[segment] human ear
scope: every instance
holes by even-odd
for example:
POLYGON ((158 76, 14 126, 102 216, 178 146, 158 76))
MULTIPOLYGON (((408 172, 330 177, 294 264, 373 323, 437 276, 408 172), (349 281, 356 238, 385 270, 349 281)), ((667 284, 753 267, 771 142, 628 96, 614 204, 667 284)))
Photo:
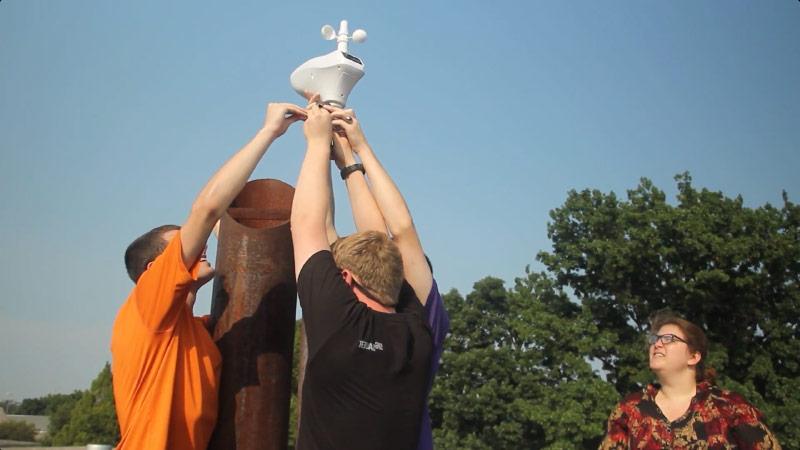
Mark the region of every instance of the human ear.
POLYGON ((342 269, 341 272, 343 278, 345 282, 348 286, 352 287, 353 281, 353 277, 352 273, 348 270, 346 269, 342 269))
POLYGON ((688 360, 687 364, 692 366, 696 366, 701 361, 702 357, 701 353, 696 351, 691 354, 691 358, 688 360))

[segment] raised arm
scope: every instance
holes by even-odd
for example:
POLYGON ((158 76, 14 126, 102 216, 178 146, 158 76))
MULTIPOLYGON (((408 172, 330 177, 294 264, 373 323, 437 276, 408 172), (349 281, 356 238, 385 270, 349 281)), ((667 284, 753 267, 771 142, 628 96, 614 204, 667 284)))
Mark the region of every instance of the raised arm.
POLYGON ((360 158, 371 186, 371 192, 391 235, 400 250, 403 260, 405 278, 414 290, 421 303, 425 303, 432 286, 433 278, 409 210, 406 203, 399 190, 368 144, 353 111, 349 110, 337 110, 333 112, 333 124, 345 131, 348 140, 353 150, 360 158))
MULTIPOLYGON (((380 210, 370 190, 363 171, 354 170, 345 174, 345 181, 354 221, 357 231, 378 231, 388 234, 386 224, 380 210)), ((334 150, 334 161, 341 174, 343 169, 350 168, 358 164, 349 141, 345 135, 335 132, 333 136, 334 150)))
POLYGON ((298 106, 286 103, 270 103, 267 108, 263 125, 253 138, 224 164, 211 178, 198 195, 192 206, 189 216, 181 228, 182 259, 185 265, 190 268, 199 257, 213 228, 235 197, 241 191, 257 164, 273 141, 284 133, 293 122, 304 119, 306 115, 305 110, 298 106))
POLYGON ((302 268, 311 256, 321 250, 329 249, 326 226, 326 215, 330 209, 331 188, 330 183, 330 144, 332 136, 331 114, 319 105, 311 103, 307 110, 307 119, 304 125, 304 131, 307 141, 307 148, 305 157, 301 167, 293 200, 291 216, 291 229, 293 242, 296 276, 298 276, 302 268))
MULTIPOLYGON (((335 222, 334 218, 335 214, 335 201, 332 189, 330 186, 331 193, 328 210, 327 208, 325 223, 326 227, 326 234, 328 243, 331 247, 339 238, 338 232, 335 228, 335 222)), ((330 182, 330 176, 329 179, 330 182)))

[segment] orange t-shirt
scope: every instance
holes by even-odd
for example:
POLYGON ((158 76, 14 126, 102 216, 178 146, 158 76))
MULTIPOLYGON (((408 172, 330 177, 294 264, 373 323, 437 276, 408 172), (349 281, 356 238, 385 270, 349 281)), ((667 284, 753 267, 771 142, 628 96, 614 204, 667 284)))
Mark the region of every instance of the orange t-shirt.
POLYGON ((198 263, 189 272, 182 261, 180 233, 176 233, 164 251, 141 276, 128 298, 119 311, 113 327, 111 343, 114 394, 121 436, 116 450, 205 450, 216 422, 218 406, 218 397, 221 356, 202 320, 194 317, 186 302, 187 293, 197 274, 198 263))

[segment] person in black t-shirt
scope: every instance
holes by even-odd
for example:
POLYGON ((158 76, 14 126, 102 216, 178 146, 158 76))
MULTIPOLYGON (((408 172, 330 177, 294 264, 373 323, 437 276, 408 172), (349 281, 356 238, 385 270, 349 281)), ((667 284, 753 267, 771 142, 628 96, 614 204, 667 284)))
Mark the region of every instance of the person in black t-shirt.
MULTIPOLYGON (((432 269, 424 251, 409 209, 400 191, 370 146, 352 109, 329 108, 333 112, 334 138, 333 158, 346 184, 355 224, 358 231, 375 230, 388 233, 397 245, 402 257, 404 277, 424 306, 425 319, 433 337, 433 348, 428 385, 429 393, 439 365, 445 338, 449 330, 449 318, 441 295, 433 278, 432 269)), ((433 450, 432 424, 428 408, 424 404, 417 450, 433 450)), ((338 238, 333 222, 333 206, 328 213, 329 242, 335 242, 338 238)), ((397 306, 398 313, 403 311, 403 304, 397 306)))
POLYGON ((308 146, 295 191, 291 219, 298 292, 306 328, 309 355, 303 389, 300 428, 296 449, 415 449, 429 376, 432 338, 424 319, 424 310, 412 287, 403 281, 404 268, 400 248, 381 231, 360 232, 337 241, 331 254, 326 229, 326 216, 331 195, 329 166, 332 123, 336 113, 312 102, 304 128, 308 146))

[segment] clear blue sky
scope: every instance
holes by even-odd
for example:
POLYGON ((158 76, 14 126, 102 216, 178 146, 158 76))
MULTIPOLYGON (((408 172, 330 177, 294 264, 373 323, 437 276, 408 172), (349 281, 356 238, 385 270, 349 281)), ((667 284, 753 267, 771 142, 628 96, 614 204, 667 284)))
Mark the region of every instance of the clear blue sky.
MULTIPOLYGON (((0 296, 0 398, 22 398, 86 388, 110 356, 108 345, 112 320, 131 287, 121 257, 128 242, 154 225, 183 222, 195 195, 215 169, 257 131, 267 101, 301 101, 288 84, 289 73, 306 59, 331 51, 334 46, 318 37, 321 25, 345 19, 369 32, 369 41, 350 50, 366 62, 366 74, 350 97, 371 143, 407 197, 442 290, 470 291, 472 283, 490 274, 512 282, 549 242, 545 233, 549 211, 562 204, 569 189, 597 188, 622 194, 645 176, 674 196, 673 174, 690 170, 696 185, 743 197, 748 205, 780 204, 784 188, 795 202, 800 196, 800 2, 795 0, 702 2, 692 1, 646 2, 641 1, 279 2, 1 0, 0 5, 0 190, 2 194, 0 296)), ((304 148, 301 128, 297 125, 271 148, 253 176, 277 178, 295 184, 304 148)), ((340 230, 353 230, 341 187, 337 185, 340 230)), ((210 291, 208 286, 195 312, 208 312, 210 291)))

